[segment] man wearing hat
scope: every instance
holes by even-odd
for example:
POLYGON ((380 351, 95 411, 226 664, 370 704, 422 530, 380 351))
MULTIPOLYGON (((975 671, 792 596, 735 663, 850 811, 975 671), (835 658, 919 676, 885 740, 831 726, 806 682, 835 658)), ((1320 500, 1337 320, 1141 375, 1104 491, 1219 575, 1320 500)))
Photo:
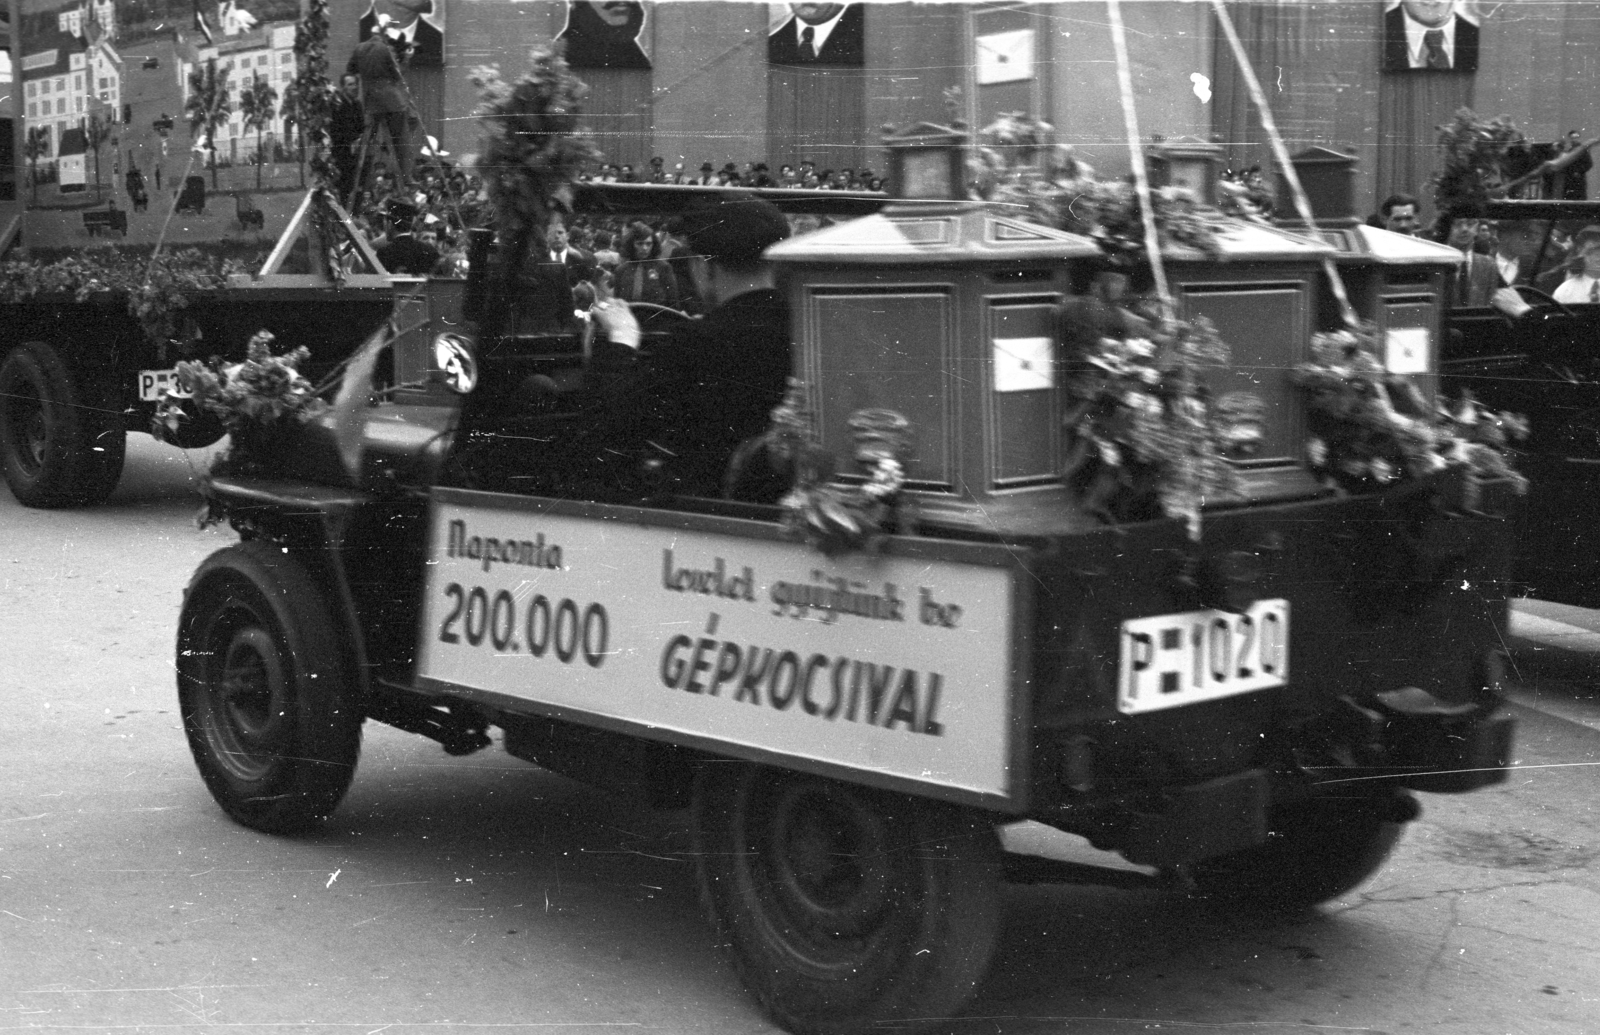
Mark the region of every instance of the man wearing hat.
POLYGON ((439 257, 437 250, 417 240, 414 235, 414 225, 418 212, 414 206, 400 202, 392 202, 388 208, 390 231, 387 243, 377 251, 378 259, 390 273, 417 276, 428 275, 439 257))
POLYGON ((667 466, 681 494, 720 496, 724 471, 738 445, 768 428, 771 410, 783 400, 792 365, 789 309, 783 295, 776 289, 773 271, 763 258, 764 250, 789 236, 788 221, 772 203, 744 194, 692 208, 681 220, 695 288, 710 307, 704 318, 686 325, 657 350, 644 376, 650 425, 645 435, 670 455, 667 466))
POLYGON ((345 71, 359 76, 367 130, 370 134, 380 125, 387 129, 399 168, 402 184, 410 179, 413 158, 410 151, 408 129, 410 98, 399 64, 389 40, 391 34, 385 21, 380 19, 381 32, 375 32, 356 46, 345 71))
POLYGON ((698 176, 690 179, 686 182, 692 185, 701 185, 706 186, 716 184, 715 168, 710 161, 701 164, 698 176))

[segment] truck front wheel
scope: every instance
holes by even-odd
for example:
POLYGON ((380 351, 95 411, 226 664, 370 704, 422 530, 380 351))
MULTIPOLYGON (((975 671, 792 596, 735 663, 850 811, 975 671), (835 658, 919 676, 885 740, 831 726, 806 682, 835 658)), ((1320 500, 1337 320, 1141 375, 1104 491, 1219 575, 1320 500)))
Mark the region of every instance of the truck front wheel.
POLYGON ((955 807, 749 764, 709 764, 697 777, 694 798, 696 858, 702 896, 744 982, 777 1024, 800 1035, 853 1035, 915 1017, 948 1018, 968 1000, 988 966, 997 935, 1001 853, 991 820, 955 807))
POLYGON ((113 490, 121 474, 125 453, 125 432, 122 412, 112 391, 100 390, 86 378, 76 378, 64 358, 46 342, 27 342, 12 349, 0 366, 0 467, 13 494, 23 505, 42 508, 90 505, 101 502, 113 490))
POLYGON ((176 664, 180 708, 191 749, 208 790, 230 816, 246 826, 269 833, 289 833, 308 828, 331 813, 350 785, 357 759, 363 718, 334 617, 323 595, 303 565, 274 545, 252 540, 216 552, 203 562, 187 588, 179 621, 176 664))
POLYGON ((1253 848, 1191 865, 1190 874, 1202 895, 1267 910, 1299 910, 1339 897, 1368 879, 1384 864, 1401 837, 1405 822, 1417 815, 1416 800, 1403 792, 1382 795, 1320 796, 1278 808, 1273 814, 1267 842, 1253 848))

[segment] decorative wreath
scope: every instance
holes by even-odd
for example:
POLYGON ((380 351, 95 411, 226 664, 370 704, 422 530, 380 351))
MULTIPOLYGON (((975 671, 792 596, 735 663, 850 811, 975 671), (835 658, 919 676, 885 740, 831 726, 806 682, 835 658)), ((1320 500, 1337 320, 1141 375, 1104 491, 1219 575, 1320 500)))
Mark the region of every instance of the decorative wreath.
POLYGON ((848 421, 856 439, 852 458, 866 476, 860 483, 835 482, 836 457, 819 445, 804 382, 791 377, 784 401, 772 411, 772 425, 730 464, 730 481, 746 465, 753 450, 765 450, 770 467, 789 476, 792 486, 780 501, 785 526, 792 534, 827 554, 878 547, 885 534, 885 526, 894 515, 905 480, 905 466, 912 444, 911 423, 899 413, 885 409, 865 409, 854 412, 848 421))
POLYGON ((1293 378, 1308 399, 1311 431, 1306 457, 1315 473, 1349 491, 1374 491, 1408 478, 1418 478, 1456 467, 1481 480, 1504 480, 1519 494, 1526 490, 1527 479, 1513 468, 1508 452, 1511 441, 1527 437, 1528 423, 1523 416, 1487 410, 1468 393, 1455 404, 1426 400, 1411 380, 1388 372, 1379 357, 1379 336, 1374 325, 1365 322, 1354 329, 1320 333, 1311 338, 1312 361, 1298 367, 1293 378))

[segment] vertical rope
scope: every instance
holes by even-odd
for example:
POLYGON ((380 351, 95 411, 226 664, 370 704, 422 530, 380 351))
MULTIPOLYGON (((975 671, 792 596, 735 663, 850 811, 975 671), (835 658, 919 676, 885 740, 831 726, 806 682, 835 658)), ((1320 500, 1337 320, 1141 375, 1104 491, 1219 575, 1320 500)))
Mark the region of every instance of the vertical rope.
POLYGON ((1171 322, 1175 317, 1175 305, 1169 289, 1154 216, 1150 187, 1137 117, 1125 31, 1120 8, 1120 0, 1106 0, 1116 60, 1121 104, 1137 198, 1141 212, 1146 254, 1150 264, 1164 322, 1171 322))
POLYGON ((189 177, 193 174, 196 153, 192 148, 179 189, 175 192, 152 251, 144 276, 144 285, 147 286, 152 275, 159 255, 164 245, 168 232, 189 177))
MULTIPOLYGON (((1310 203, 1278 130, 1265 94, 1222 0, 1211 0, 1211 5, 1227 39, 1252 101, 1258 110, 1272 150, 1287 183, 1298 215, 1309 229, 1316 226, 1310 203)), ((1358 322, 1342 280, 1331 257, 1323 259, 1323 267, 1346 325, 1354 329, 1358 322)))

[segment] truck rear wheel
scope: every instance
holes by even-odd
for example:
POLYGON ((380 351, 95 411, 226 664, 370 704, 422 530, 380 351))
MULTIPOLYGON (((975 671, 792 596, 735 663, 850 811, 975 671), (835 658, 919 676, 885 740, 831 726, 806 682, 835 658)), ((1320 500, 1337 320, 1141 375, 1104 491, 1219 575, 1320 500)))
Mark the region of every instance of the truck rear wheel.
POLYGON ((362 717, 338 632, 341 627, 305 567, 278 547, 253 540, 218 551, 202 562, 185 593, 177 641, 177 682, 184 727, 199 770, 214 798, 231 817, 248 827, 274 834, 306 829, 331 813, 348 789, 358 757, 362 717))
POLYGON ((851 1035, 912 1017, 947 1018, 967 1002, 988 966, 997 936, 1001 852, 992 824, 982 816, 955 807, 744 763, 709 765, 697 778, 695 792, 696 859, 703 902, 729 945, 741 979, 778 1024, 799 1035, 851 1035))
POLYGON ((46 508, 91 505, 104 501, 119 480, 125 456, 125 423, 113 392, 102 389, 82 378, 78 378, 56 349, 44 342, 27 342, 11 350, 0 367, 0 467, 15 497, 26 506, 46 508))
POLYGON ((1346 797, 1321 796, 1280 808, 1273 813, 1268 841, 1254 848, 1194 864, 1189 871, 1200 892, 1211 897, 1270 910, 1302 909, 1339 897, 1358 886, 1382 867, 1401 837, 1405 821, 1417 815, 1416 800, 1403 793, 1389 795, 1346 797))

